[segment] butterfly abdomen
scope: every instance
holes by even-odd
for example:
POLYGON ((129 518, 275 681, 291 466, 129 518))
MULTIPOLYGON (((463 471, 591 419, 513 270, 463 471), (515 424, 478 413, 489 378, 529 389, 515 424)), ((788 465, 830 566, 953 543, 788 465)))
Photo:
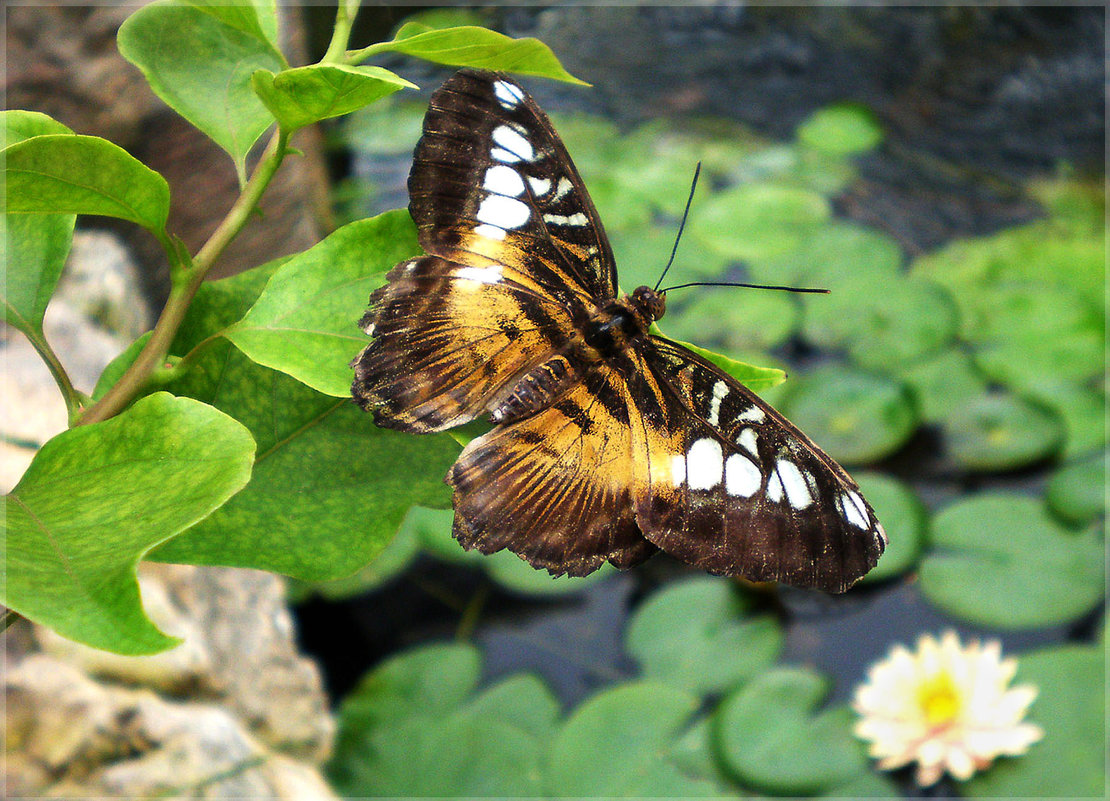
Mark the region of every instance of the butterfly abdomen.
POLYGON ((527 372, 513 383, 511 393, 503 400, 497 403, 490 411, 491 420, 495 423, 502 424, 510 423, 522 419, 550 406, 581 380, 581 373, 566 357, 559 355, 527 372))

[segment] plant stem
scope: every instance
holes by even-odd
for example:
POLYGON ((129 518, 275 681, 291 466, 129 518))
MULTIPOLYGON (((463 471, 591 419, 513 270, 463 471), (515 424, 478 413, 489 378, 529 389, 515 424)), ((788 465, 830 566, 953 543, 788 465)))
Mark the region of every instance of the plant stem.
POLYGON ((326 63, 341 64, 346 63, 346 52, 353 23, 359 7, 359 0, 341 0, 338 4, 335 23, 331 40, 328 48, 320 63, 326 63))
POLYGON ((30 342, 47 366, 64 399, 66 405, 69 422, 71 426, 80 414, 82 405, 81 396, 74 387, 65 369, 53 349, 45 339, 41 332, 28 327, 24 332, 30 342))
POLYGON ((170 295, 148 341, 132 364, 100 400, 86 410, 75 423, 81 425, 103 421, 121 412, 144 387, 155 369, 165 358, 194 296, 217 258, 247 222, 282 161, 287 150, 288 134, 279 128, 273 135, 252 175, 232 208, 190 264, 179 264, 180 259, 171 246, 167 250, 171 261, 172 281, 170 295))

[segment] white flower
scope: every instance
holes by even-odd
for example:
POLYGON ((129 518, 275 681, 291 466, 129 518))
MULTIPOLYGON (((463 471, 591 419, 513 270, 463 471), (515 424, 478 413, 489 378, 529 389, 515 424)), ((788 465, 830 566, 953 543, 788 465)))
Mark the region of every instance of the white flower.
POLYGON ((946 771, 961 782, 989 766, 997 755, 1020 755, 1044 735, 1040 726, 1021 722, 1038 689, 1030 684, 1007 689, 1018 667, 1015 658, 1002 659, 1000 645, 996 640, 982 645, 975 641, 963 648, 955 631, 943 633, 939 643, 930 634, 919 638, 916 654, 900 645, 893 646, 888 657, 870 667, 867 681, 857 687, 852 704, 861 719, 854 728, 857 736, 870 742, 869 752, 881 769, 894 769, 917 761, 916 781, 922 788, 936 783, 946 771))

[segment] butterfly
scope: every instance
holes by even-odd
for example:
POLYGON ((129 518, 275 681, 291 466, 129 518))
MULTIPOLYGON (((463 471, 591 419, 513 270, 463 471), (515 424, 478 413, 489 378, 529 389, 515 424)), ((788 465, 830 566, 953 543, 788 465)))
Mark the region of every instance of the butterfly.
POLYGON ((853 479, 799 430, 731 376, 689 349, 648 331, 665 312, 665 295, 643 286, 621 297, 612 250, 585 185, 549 119, 520 85, 501 73, 466 69, 453 74, 431 97, 408 183, 410 208, 425 255, 404 261, 389 272, 359 324, 374 338, 354 361, 353 397, 382 427, 417 433, 439 432, 487 416, 494 427, 466 445, 444 480, 454 489, 454 535, 463 546, 489 554, 506 548, 555 575, 586 576, 606 562, 627 569, 661 550, 707 571, 842 593, 876 564, 887 537, 853 479))

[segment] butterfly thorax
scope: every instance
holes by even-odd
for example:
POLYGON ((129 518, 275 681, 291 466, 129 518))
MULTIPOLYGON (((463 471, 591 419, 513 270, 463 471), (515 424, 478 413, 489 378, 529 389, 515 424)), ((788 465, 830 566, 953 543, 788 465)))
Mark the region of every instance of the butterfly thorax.
POLYGON ((653 321, 663 316, 665 309, 665 298, 644 285, 623 298, 610 301, 591 312, 588 319, 582 327, 584 343, 602 359, 609 359, 623 351, 635 340, 646 335, 653 321))

